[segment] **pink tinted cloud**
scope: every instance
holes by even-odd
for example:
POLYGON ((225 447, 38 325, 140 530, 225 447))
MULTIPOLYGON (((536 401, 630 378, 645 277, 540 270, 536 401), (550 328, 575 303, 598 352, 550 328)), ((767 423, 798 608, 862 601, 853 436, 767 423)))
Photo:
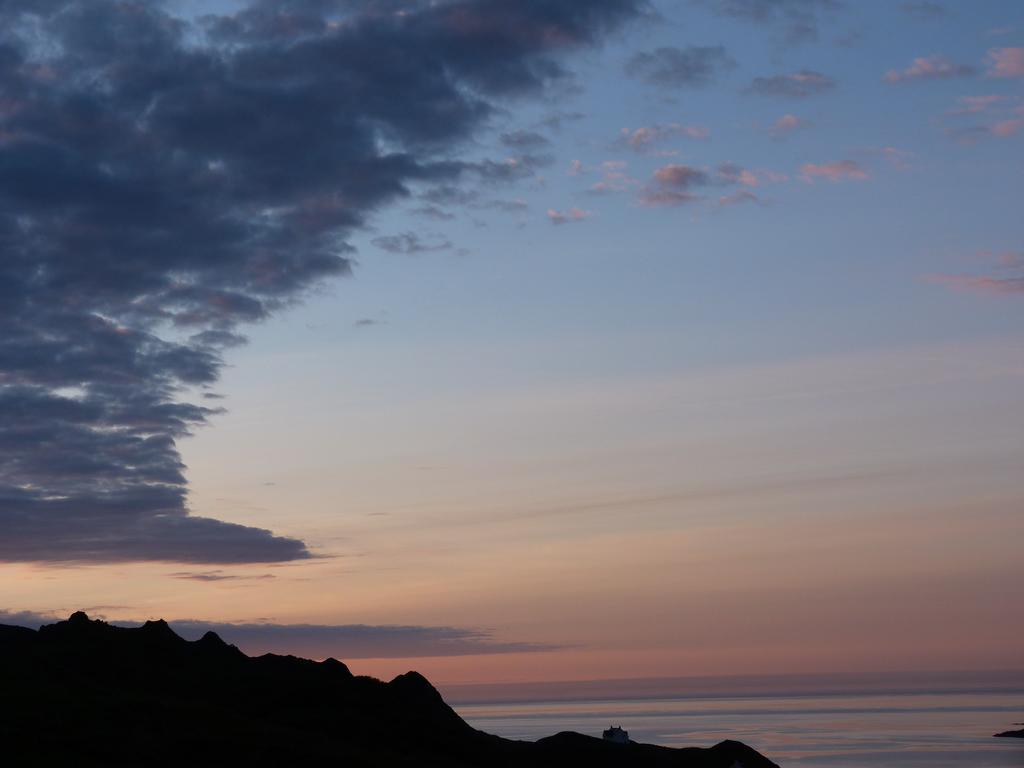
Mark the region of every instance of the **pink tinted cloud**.
POLYGON ((1020 118, 998 121, 990 127, 991 132, 995 137, 1006 138, 1016 135, 1024 125, 1024 119, 1020 118))
POLYGON ((680 164, 669 164, 657 169, 654 173, 655 180, 664 186, 679 187, 687 187, 706 181, 706 173, 694 167, 680 164))
POLYGON ((992 264, 993 274, 986 275, 966 274, 933 274, 924 276, 927 282, 944 285, 954 289, 965 290, 993 295, 1024 294, 1024 252, 1007 251, 999 253, 988 251, 982 251, 975 256, 992 264))
POLYGON ((718 166, 718 176, 722 181, 748 187, 758 187, 766 183, 776 183, 787 181, 789 177, 784 174, 769 170, 752 170, 730 163, 726 163, 718 166))
POLYGON ((945 79, 972 75, 975 71, 973 67, 956 63, 941 55, 934 55, 915 58, 910 66, 903 70, 890 70, 884 75, 883 79, 888 82, 900 82, 927 79, 945 79))
POLYGON ((1024 269, 1024 253, 1010 251, 995 254, 987 253, 994 258, 998 266, 1009 269, 1018 268, 1024 269))
POLYGON ((993 94, 970 96, 959 97, 958 101, 959 107, 949 112, 949 116, 956 116, 974 114, 982 114, 987 112, 996 105, 1006 100, 1006 96, 993 94))
POLYGON ((557 225, 583 221, 592 215, 591 211, 574 207, 564 211, 559 211, 555 209, 548 209, 546 213, 548 219, 552 224, 557 225))
POLYGON ((869 153, 882 157, 894 168, 901 171, 905 171, 911 169, 910 159, 915 155, 909 151, 890 146, 875 148, 868 150, 869 153))
POLYGON ((711 133, 707 127, 700 125, 689 125, 677 123, 672 123, 640 127, 635 129, 623 128, 621 132, 621 138, 628 146, 637 151, 646 151, 656 144, 674 137, 680 137, 699 140, 708 139, 711 133))
POLYGON ((801 166, 801 175, 805 181, 812 182, 818 178, 823 178, 833 182, 838 182, 844 180, 864 180, 868 179, 868 174, 857 162, 850 160, 842 160, 833 162, 820 164, 806 163, 801 166))
POLYGON ((988 53, 989 69, 987 74, 991 77, 1024 77, 1024 47, 1009 47, 1005 48, 990 49, 988 53))
POLYGON ((641 193, 640 200, 641 204, 647 206, 674 206, 699 200, 700 196, 692 192, 693 188, 707 185, 710 180, 706 172, 698 168, 681 164, 672 163, 663 166, 654 171, 652 183, 641 193))
POLYGON ((640 199, 642 205, 650 207, 675 206, 697 201, 701 199, 699 195, 684 191, 663 189, 650 189, 642 193, 640 199))
POLYGON ((576 159, 571 161, 570 167, 568 171, 568 175, 573 176, 585 175, 590 171, 581 160, 576 159))
POLYGON ((966 275, 932 274, 925 277, 928 282, 945 285, 955 289, 966 290, 988 294, 1002 295, 1024 293, 1024 276, 1001 277, 966 275))
POLYGON ((783 138, 790 135, 800 129, 809 126, 811 122, 791 114, 785 114, 778 118, 768 129, 768 134, 774 138, 783 138))
POLYGON ((625 192, 638 186, 640 182, 629 175, 627 170, 628 165, 625 161, 609 160, 601 163, 602 178, 590 186, 589 191, 596 194, 601 194, 625 192))
POLYGON ((976 96, 966 96, 959 99, 957 108, 946 113, 947 118, 976 118, 980 121, 972 124, 955 124, 947 126, 946 133, 953 139, 964 144, 973 144, 980 140, 994 137, 1001 139, 1013 137, 1024 129, 1024 105, 1019 96, 989 94, 976 96))

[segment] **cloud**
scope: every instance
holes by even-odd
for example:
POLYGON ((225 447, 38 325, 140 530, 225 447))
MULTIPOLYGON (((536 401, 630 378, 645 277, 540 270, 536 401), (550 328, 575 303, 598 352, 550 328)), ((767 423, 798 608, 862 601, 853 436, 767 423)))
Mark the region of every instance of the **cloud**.
POLYGON ((203 582, 264 580, 277 578, 272 574, 250 575, 231 574, 220 570, 208 570, 210 571, 188 572, 177 572, 169 574, 170 578, 203 582))
POLYGON ((823 178, 833 182, 845 180, 864 180, 868 179, 868 174, 857 162, 850 160, 839 161, 821 164, 806 163, 801 166, 801 174, 805 181, 812 182, 817 178, 823 178))
POLYGON ((600 168, 602 175, 601 179, 591 185, 588 191, 593 194, 604 194, 625 192, 639 186, 640 182, 629 174, 628 165, 625 161, 609 160, 601 163, 600 168))
POLYGON ((986 251, 977 255, 982 259, 991 263, 995 273, 986 275, 966 274, 933 274, 925 276, 926 281, 955 289, 990 295, 1009 295, 1024 294, 1024 252, 1007 251, 999 254, 986 251))
POLYGON ((761 203, 760 198, 755 194, 747 190, 738 190, 740 191, 719 197, 718 202, 719 206, 725 207, 745 203, 761 203))
POLYGON ((993 124, 990 129, 993 136, 1004 138, 1015 136, 1024 126, 1024 118, 1015 118, 1013 119, 1002 120, 993 124))
POLYGON ((539 125, 548 129, 557 131, 561 130, 566 123, 575 122, 583 119, 586 115, 582 112, 574 111, 572 112, 557 112, 549 115, 540 121, 539 125))
POLYGON ((836 84, 832 78, 822 73, 812 70, 804 69, 794 73, 774 75, 769 77, 756 77, 747 89, 748 93, 770 96, 801 99, 826 92, 834 88, 836 84))
MULTIPOLYGON (((539 643, 499 641, 487 630, 442 626, 401 625, 237 623, 213 622, 185 619, 168 621, 172 629, 187 640, 197 640, 210 630, 253 657, 267 653, 290 654, 317 659, 331 656, 340 659, 446 657, 485 654, 524 653, 554 650, 558 647, 539 643)), ((0 610, 0 623, 34 628, 60 620, 56 615, 31 612, 15 612, 0 610)), ((139 626, 142 621, 111 621, 118 626, 139 626)))
POLYGON ((909 170, 912 167, 910 161, 914 153, 896 147, 886 146, 887 147, 874 148, 867 150, 867 154, 873 154, 883 158, 894 168, 901 171, 909 170))
POLYGON ((1009 47, 989 50, 987 56, 989 63, 989 69, 987 73, 990 77, 1024 77, 1024 47, 1009 47))
POLYGON ((444 210, 437 206, 433 205, 426 205, 409 210, 412 214, 440 221, 450 221, 456 218, 455 214, 444 210))
POLYGON ((669 123, 641 127, 633 129, 623 128, 620 135, 620 140, 635 151, 646 151, 656 144, 675 137, 680 137, 698 140, 703 140, 709 138, 711 132, 703 125, 686 125, 678 123, 669 123))
POLYGON ((1014 137, 1024 129, 1024 105, 1017 96, 988 94, 976 96, 965 96, 958 99, 958 106, 946 113, 946 117, 958 120, 973 118, 973 122, 966 125, 951 125, 946 128, 947 135, 960 143, 971 144, 983 139, 992 138, 1002 139, 1014 137))
POLYGON ((677 188, 686 188, 707 182, 707 175, 703 170, 680 164, 669 164, 657 169, 654 173, 654 178, 660 185, 677 188))
POLYGON ((503 145, 510 148, 520 150, 532 150, 548 146, 550 142, 547 138, 537 132, 522 130, 501 134, 500 140, 503 145))
POLYGON ((759 187, 766 183, 778 183, 787 181, 788 177, 784 174, 768 170, 753 170, 741 167, 732 163, 722 163, 717 170, 717 177, 720 181, 731 184, 736 184, 747 187, 759 187))
POLYGON ((36 629, 45 624, 52 623, 62 619, 57 614, 51 613, 41 613, 33 611, 12 611, 8 609, 0 609, 0 625, 18 626, 36 629))
POLYGON ((988 95, 968 96, 959 97, 958 101, 959 107, 947 113, 952 116, 957 116, 973 114, 980 114, 989 112, 993 107, 1006 101, 1007 97, 1003 95, 987 94, 988 95))
POLYGON ((253 623, 241 624, 181 620, 169 622, 173 629, 187 639, 197 639, 210 630, 250 655, 272 652, 319 658, 330 656, 338 659, 445 657, 486 654, 525 653, 552 650, 555 646, 525 642, 507 642, 496 640, 488 631, 444 626, 338 625, 253 623))
POLYGON ((372 239, 372 244, 381 249, 392 253, 410 255, 433 252, 452 250, 454 245, 446 239, 436 236, 429 240, 425 240, 418 234, 411 232, 405 232, 399 234, 382 236, 372 239))
POLYGON ((893 83, 917 80, 930 80, 972 76, 976 72, 975 68, 968 65, 958 64, 941 55, 931 55, 933 56, 915 58, 910 66, 903 70, 890 70, 884 75, 883 80, 893 83))
POLYGON ((786 114, 776 119, 768 129, 768 133, 772 138, 779 139, 785 138, 797 131, 811 125, 810 121, 791 114, 786 114))
POLYGON ((504 161, 461 162, 456 152, 487 126, 506 100, 540 93, 566 76, 563 54, 593 43, 642 11, 640 0, 593 0, 587 4, 477 0, 411 4, 401 14, 380 12, 377 5, 331 0, 285 3, 262 0, 188 20, 171 15, 175 4, 77 0, 11 0, 0 5, 0 89, 13 107, 0 113, 0 544, 0 561, 100 561, 260 562, 310 557, 303 542, 264 530, 201 516, 190 509, 178 442, 218 412, 193 402, 218 380, 227 347, 240 337, 240 329, 291 306, 320 282, 350 273, 354 261, 349 236, 376 211, 424 188, 458 185, 465 176, 496 184, 530 175, 545 159, 528 155, 504 161))
POLYGON ((504 200, 506 199, 493 199, 474 203, 471 207, 475 209, 484 210, 492 210, 509 214, 521 213, 527 210, 530 206, 524 200, 518 199, 504 200))
POLYGON ((947 8, 943 5, 933 0, 907 0, 901 4, 900 8, 904 13, 917 19, 928 20, 935 19, 947 15, 947 8))
POLYGON ((640 194, 641 205, 656 207, 681 205, 699 200, 700 196, 693 192, 694 188, 706 186, 711 181, 706 171, 691 166, 680 164, 667 164, 657 169, 653 174, 652 181, 640 194))
POLYGON ((548 209, 546 213, 549 221, 555 225, 560 225, 575 222, 580 222, 589 218, 593 213, 590 211, 574 207, 564 211, 559 211, 555 209, 548 209))
POLYGON ((963 289, 986 294, 1024 294, 1024 275, 1006 277, 936 274, 927 276, 928 281, 949 286, 954 288, 963 289))
POLYGON ((669 88, 693 87, 706 85, 722 72, 733 68, 735 63, 722 46, 692 46, 687 48, 663 47, 650 52, 638 52, 629 59, 625 66, 626 73, 651 85, 669 88))
POLYGON ((782 30, 784 41, 791 44, 808 42, 818 39, 819 25, 822 15, 840 9, 841 3, 836 0, 700 0, 719 15, 736 18, 762 26, 768 24, 779 26, 782 30))

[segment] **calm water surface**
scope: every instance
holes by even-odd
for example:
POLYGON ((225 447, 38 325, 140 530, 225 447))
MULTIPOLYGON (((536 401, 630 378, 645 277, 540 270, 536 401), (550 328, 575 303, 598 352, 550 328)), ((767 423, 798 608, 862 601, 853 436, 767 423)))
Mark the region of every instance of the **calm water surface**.
POLYGON ((510 738, 532 740, 567 729, 598 736, 612 722, 626 728, 634 740, 672 746, 707 746, 726 738, 744 741, 783 766, 806 768, 861 768, 887 766, 902 768, 1024 768, 1024 739, 992 739, 992 735, 1024 719, 1024 694, 986 693, 792 696, 788 697, 724 698, 455 705, 458 712, 476 728, 510 738))

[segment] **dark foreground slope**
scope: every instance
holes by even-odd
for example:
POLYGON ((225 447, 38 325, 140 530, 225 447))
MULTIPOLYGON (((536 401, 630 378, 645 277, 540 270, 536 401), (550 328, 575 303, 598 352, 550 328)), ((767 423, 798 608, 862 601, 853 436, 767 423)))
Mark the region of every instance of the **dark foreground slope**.
POLYGON ((725 741, 709 749, 671 749, 649 745, 617 745, 566 732, 534 743, 505 740, 473 729, 448 707, 427 680, 413 671, 386 683, 372 678, 353 676, 345 665, 332 659, 320 663, 289 656, 249 657, 211 633, 194 642, 185 641, 160 620, 135 628, 117 628, 77 612, 68 620, 33 630, 0 625, 0 754, 5 765, 262 766, 470 766, 538 768, 575 765, 698 768, 770 768, 774 764, 741 743, 725 741))

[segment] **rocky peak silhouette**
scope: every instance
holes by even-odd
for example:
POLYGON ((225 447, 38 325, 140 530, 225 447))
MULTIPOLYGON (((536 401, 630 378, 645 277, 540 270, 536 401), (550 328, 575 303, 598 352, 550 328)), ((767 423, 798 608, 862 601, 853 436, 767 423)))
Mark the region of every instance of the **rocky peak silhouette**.
POLYGON ((563 733, 535 742, 509 741, 473 729, 450 708, 429 681, 417 672, 407 672, 388 682, 353 675, 345 664, 332 658, 321 662, 273 653, 251 658, 210 631, 197 641, 181 639, 163 619, 132 628, 112 625, 79 611, 62 621, 33 630, 0 625, 0 673, 4 694, 0 699, 0 733, 7 765, 273 766, 315 764, 378 767, 403 766, 459 768, 542 768, 568 765, 697 768, 773 768, 773 763, 739 742, 723 742, 707 749, 674 749, 642 744, 619 745, 576 733, 563 733))

